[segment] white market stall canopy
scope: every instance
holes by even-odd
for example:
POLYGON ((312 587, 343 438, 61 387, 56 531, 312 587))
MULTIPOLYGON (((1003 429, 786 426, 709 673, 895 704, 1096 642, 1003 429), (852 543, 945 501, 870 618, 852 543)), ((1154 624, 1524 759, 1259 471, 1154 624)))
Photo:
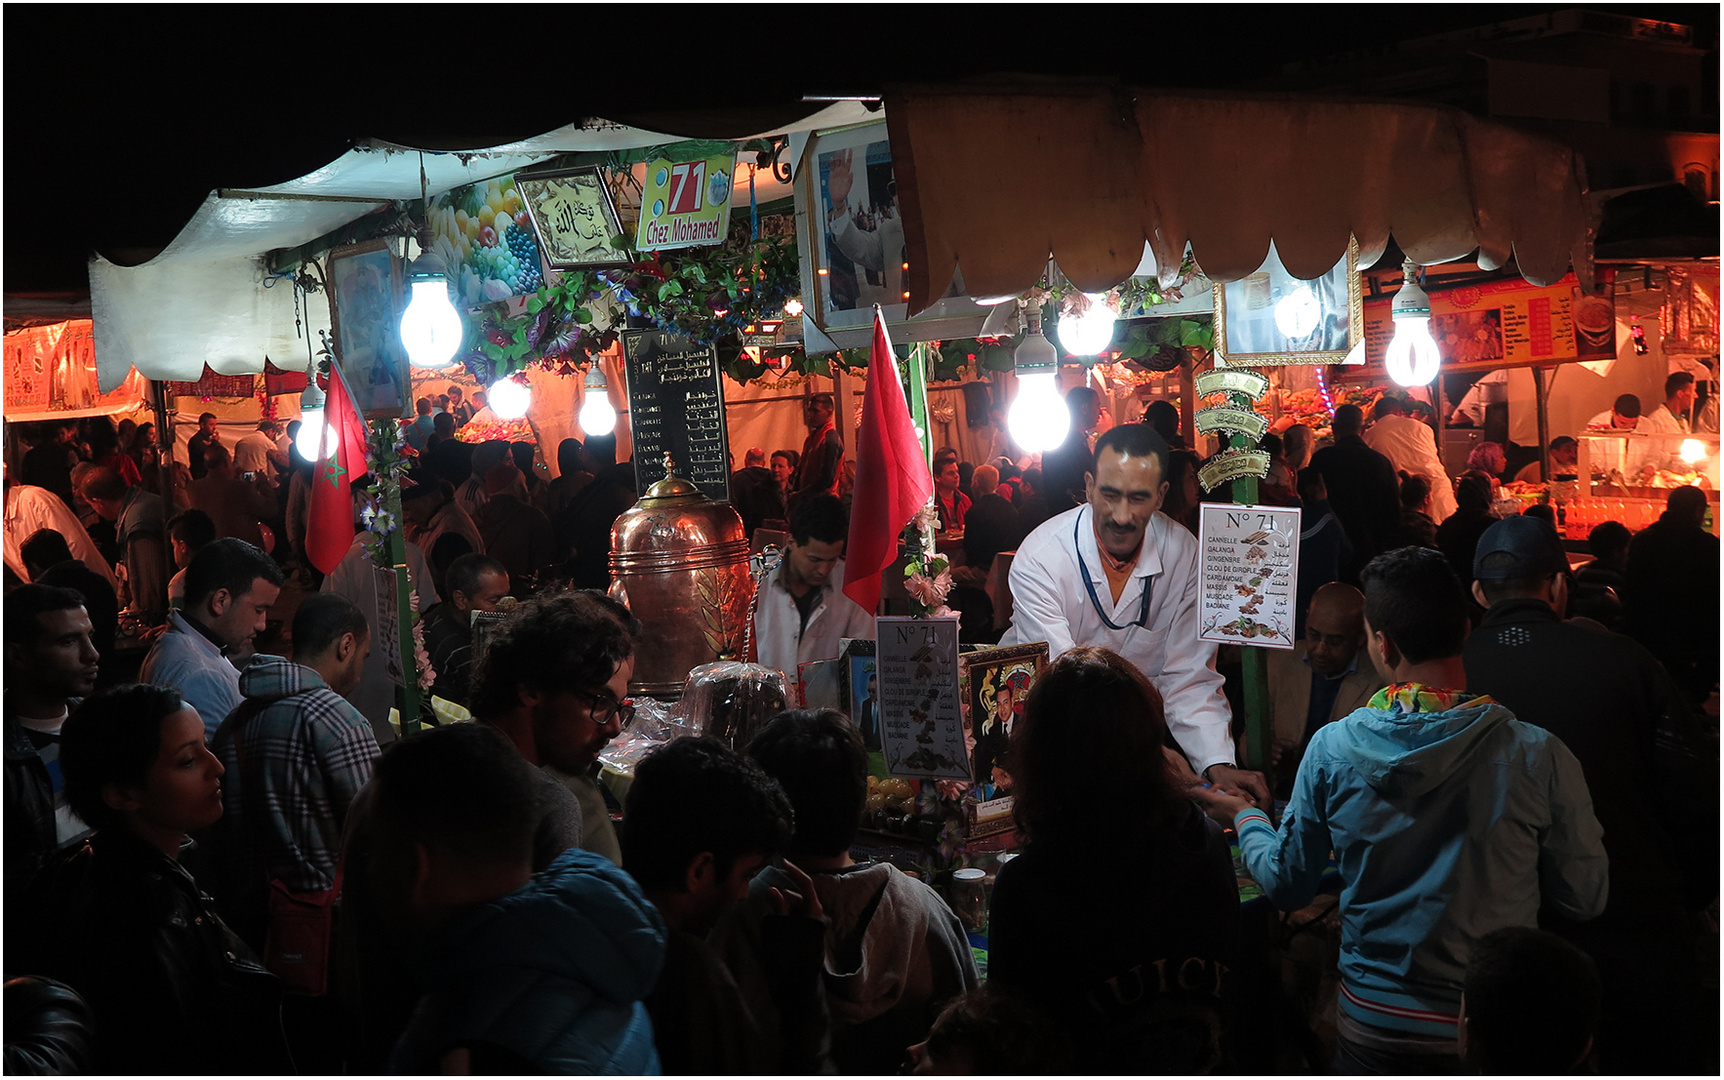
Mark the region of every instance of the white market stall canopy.
MULTIPOLYGON (((124 268, 96 255, 89 266, 98 367, 103 389, 113 389, 133 367, 147 378, 196 381, 206 364, 220 374, 259 373, 268 357, 279 368, 305 369, 319 329, 329 329, 328 305, 320 298, 296 313, 294 287, 271 279, 264 258, 268 252, 305 245, 392 202, 414 201, 421 196, 421 167, 430 194, 523 169, 565 154, 619 151, 678 143, 687 138, 592 118, 519 142, 470 150, 421 150, 379 140, 359 144, 325 167, 284 183, 243 191, 223 189, 211 193, 191 220, 161 253, 144 264, 124 268)), ((722 136, 738 142, 789 134, 794 146, 806 132, 879 118, 857 102, 841 102, 773 130, 722 136)))
POLYGON ((1261 267, 1273 241, 1282 263, 1295 278, 1318 278, 1345 257, 1350 234, 1360 241, 1362 268, 1383 255, 1391 236, 1406 255, 1424 266, 1475 256, 1488 269, 1514 258, 1526 280, 1547 285, 1573 269, 1588 292, 1593 283, 1584 169, 1578 154, 1558 144, 1445 107, 1417 103, 1259 94, 1172 92, 1083 81, 1039 81, 888 88, 885 109, 908 253, 909 309, 915 314, 942 295, 960 267, 965 288, 974 296, 1017 295, 1037 282, 1051 253, 1068 279, 1086 292, 1111 288, 1133 273, 1148 246, 1167 285, 1176 275, 1186 245, 1205 274, 1217 283, 1239 280, 1261 267))

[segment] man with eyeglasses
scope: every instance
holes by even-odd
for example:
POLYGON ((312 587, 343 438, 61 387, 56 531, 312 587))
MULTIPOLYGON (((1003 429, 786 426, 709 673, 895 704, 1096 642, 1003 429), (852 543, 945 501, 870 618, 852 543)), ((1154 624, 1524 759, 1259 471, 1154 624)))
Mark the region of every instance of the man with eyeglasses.
POLYGON ((1338 581, 1317 588, 1308 609, 1303 640, 1292 650, 1271 650, 1268 667, 1272 725, 1271 774, 1276 798, 1288 798, 1305 746, 1318 728, 1363 706, 1385 683, 1363 652, 1366 636, 1363 616, 1364 596, 1358 589, 1338 581))
POLYGON ((620 849, 604 803, 591 774, 601 751, 631 720, 634 708, 626 703, 641 626, 625 607, 593 591, 535 596, 499 627, 473 674, 469 704, 475 719, 502 732, 537 770, 541 816, 535 839, 535 870, 543 868, 567 847, 576 846, 599 853, 620 864, 620 849))

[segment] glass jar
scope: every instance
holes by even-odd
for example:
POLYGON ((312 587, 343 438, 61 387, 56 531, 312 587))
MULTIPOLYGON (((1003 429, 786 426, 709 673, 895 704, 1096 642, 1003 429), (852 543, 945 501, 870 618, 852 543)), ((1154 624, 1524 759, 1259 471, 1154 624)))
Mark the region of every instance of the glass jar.
POLYGON ((971 867, 953 872, 951 890, 952 907, 967 931, 978 931, 987 927, 989 898, 985 870, 971 867))

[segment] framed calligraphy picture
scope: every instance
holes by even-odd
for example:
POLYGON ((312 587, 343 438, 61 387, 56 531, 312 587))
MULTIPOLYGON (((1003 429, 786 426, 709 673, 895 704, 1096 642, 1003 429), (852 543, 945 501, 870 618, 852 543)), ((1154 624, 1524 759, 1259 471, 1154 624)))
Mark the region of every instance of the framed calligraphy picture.
POLYGON ((626 265, 626 261, 611 242, 623 232, 615 202, 602 170, 594 166, 517 176, 516 187, 537 234, 545 260, 555 270, 626 265))
POLYGON ((334 250, 329 256, 327 273, 335 351, 360 411, 369 419, 399 418, 410 414, 411 380, 407 355, 398 332, 402 309, 401 264, 384 240, 378 239, 334 250))

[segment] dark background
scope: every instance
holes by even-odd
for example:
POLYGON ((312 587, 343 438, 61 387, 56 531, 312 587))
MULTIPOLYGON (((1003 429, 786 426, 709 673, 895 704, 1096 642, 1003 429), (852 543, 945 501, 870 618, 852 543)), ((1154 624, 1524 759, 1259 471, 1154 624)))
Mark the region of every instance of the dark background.
MULTIPOLYGON (((1569 7, 1574 5, 1037 5, 1011 6, 839 5, 830 10, 788 5, 697 6, 408 5, 8 6, 5 11, 5 292, 86 291, 85 262, 94 250, 123 263, 143 260, 170 241, 211 189, 276 184, 323 166, 363 136, 428 147, 480 147, 540 133, 585 116, 625 120, 686 110, 782 110, 757 128, 795 116, 803 94, 878 94, 888 82, 957 80, 1007 72, 1114 78, 1144 86, 1206 88, 1262 84, 1291 63, 1569 7)), ((1599 5, 1591 9, 1691 24, 1703 45, 1716 45, 1719 9, 1713 5, 1599 5)))

